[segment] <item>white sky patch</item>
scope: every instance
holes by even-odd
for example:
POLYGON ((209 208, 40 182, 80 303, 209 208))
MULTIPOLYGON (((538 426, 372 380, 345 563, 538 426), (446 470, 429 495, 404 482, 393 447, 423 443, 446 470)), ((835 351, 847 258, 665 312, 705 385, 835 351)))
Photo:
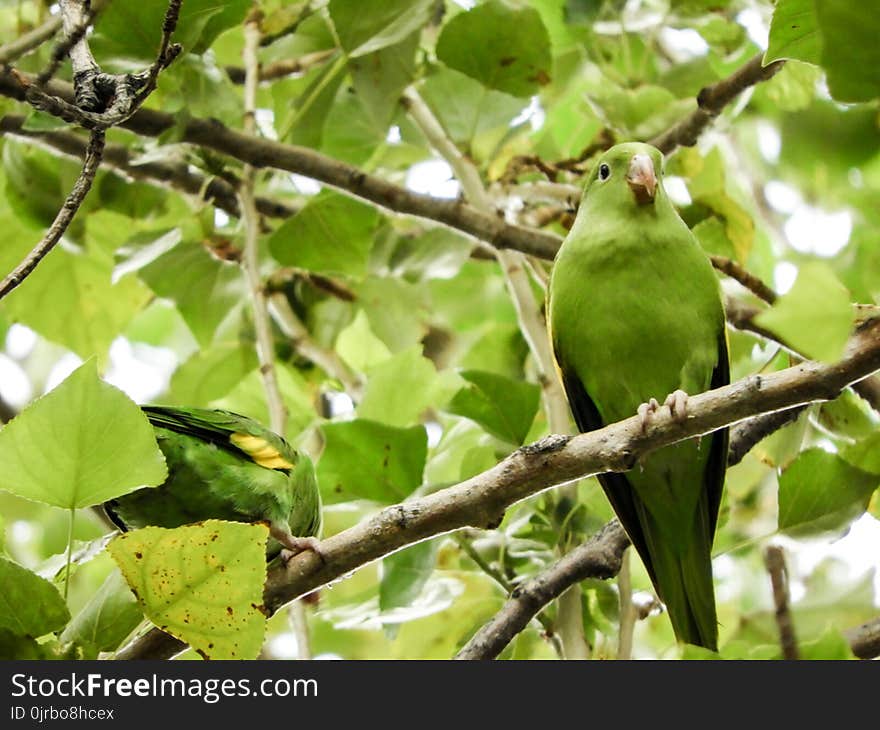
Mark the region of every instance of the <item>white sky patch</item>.
POLYGON ((542 127, 546 117, 546 115, 537 96, 531 97, 529 105, 522 110, 518 115, 511 120, 509 126, 514 127, 527 121, 529 121, 533 131, 536 131, 542 127))
POLYGON ((318 182, 310 178, 293 173, 291 173, 290 178, 296 190, 303 195, 316 195, 321 191, 322 187, 318 182))
POLYGON ((424 424, 425 429, 427 433, 428 445, 429 448, 433 448, 438 445, 442 436, 443 432, 442 426, 437 421, 429 421, 424 424))
POLYGON ((35 527, 30 521, 22 520, 15 520, 10 526, 10 536, 13 541, 20 544, 27 543, 34 539, 36 535, 35 527))
POLYGON ((0 354, 0 394, 5 402, 17 410, 21 409, 33 398, 32 386, 26 372, 12 359, 4 354, 0 354))
POLYGON ((764 195, 769 205, 775 210, 784 214, 792 214, 802 203, 802 197, 797 189, 783 182, 776 180, 770 180, 764 187, 764 195))
POLYGON ((743 10, 737 15, 736 19, 739 24, 745 28, 750 39, 763 50, 767 49, 769 34, 769 27, 762 14, 757 10, 753 8, 748 8, 743 10))
POLYGON ((270 654, 277 659, 297 659, 300 657, 298 643, 295 635, 291 632, 285 632, 272 637, 269 641, 267 647, 270 654))
POLYGON ((472 9, 475 5, 475 0, 453 0, 453 2, 466 10, 472 9))
POLYGON ((794 211, 784 227, 786 237, 793 248, 802 253, 811 253, 825 257, 833 257, 844 248, 848 242, 852 231, 852 217, 849 211, 840 211, 831 213, 803 204, 794 211))
POLYGON ((257 126, 262 135, 269 139, 277 140, 277 136, 274 125, 275 117, 273 109, 259 108, 255 110, 254 118, 257 126))
POLYGON ((848 180, 851 186, 857 189, 863 188, 863 176, 861 170, 857 168, 853 167, 848 170, 848 180))
POLYGON ((83 363, 82 359, 77 355, 71 352, 68 352, 61 356, 52 368, 47 377, 44 389, 44 393, 51 391, 65 379, 83 363))
POLYGON ((776 264, 773 275, 775 288, 779 294, 783 294, 789 291, 797 278, 798 268, 795 264, 786 261, 782 261, 776 264))
POLYGON ((677 206, 685 206, 690 204, 692 200, 685 181, 682 177, 676 176, 664 176, 663 181, 663 186, 670 200, 677 206))
POLYGON ((389 129, 386 137, 386 141, 390 144, 399 144, 402 140, 400 128, 398 125, 392 125, 389 129))
POLYGON ((665 47, 671 50, 683 60, 690 59, 706 55, 709 50, 709 45, 695 29, 677 29, 665 26, 660 33, 661 39, 665 47))
POLYGON ((214 223, 215 227, 219 228, 223 228, 227 226, 230 222, 230 218, 228 214, 224 211, 218 208, 214 208, 214 223))
POLYGON ((330 418, 349 416, 353 414, 355 409, 353 401, 349 395, 343 392, 337 391, 328 391, 325 395, 329 403, 330 418))
POLYGON ((5 345, 6 351, 11 358, 18 359, 22 359, 26 357, 30 354, 37 342, 37 336, 35 332, 29 328, 21 324, 15 323, 10 326, 7 332, 5 345))
POLYGON ((760 122, 757 126, 757 138, 759 150, 763 158, 768 162, 774 164, 778 162, 781 150, 782 139, 777 127, 767 122, 760 122))
POLYGON ((459 182, 454 178, 451 167, 444 160, 435 159, 416 163, 410 167, 405 178, 405 187, 415 192, 431 195, 440 198, 453 199, 458 197, 460 190, 459 182))
POLYGON ((177 358, 173 351, 167 348, 150 346, 143 343, 133 343, 122 337, 117 337, 110 346, 110 366, 104 379, 127 394, 134 401, 140 403, 150 402, 167 389, 172 374, 178 363, 177 358))

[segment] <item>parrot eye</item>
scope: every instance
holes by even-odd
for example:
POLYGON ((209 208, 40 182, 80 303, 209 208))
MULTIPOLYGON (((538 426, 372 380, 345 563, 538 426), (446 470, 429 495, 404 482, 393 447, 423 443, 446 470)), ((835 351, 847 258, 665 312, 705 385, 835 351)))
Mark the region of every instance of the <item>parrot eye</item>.
POLYGON ((610 176, 611 172, 609 165, 605 163, 602 163, 599 168, 599 179, 604 181, 610 176))

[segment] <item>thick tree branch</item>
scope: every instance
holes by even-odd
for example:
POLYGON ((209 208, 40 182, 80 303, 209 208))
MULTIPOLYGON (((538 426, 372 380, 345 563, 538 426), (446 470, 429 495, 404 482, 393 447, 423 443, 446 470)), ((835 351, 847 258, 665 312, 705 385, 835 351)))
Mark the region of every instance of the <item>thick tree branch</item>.
POLYGON ((880 618, 876 618, 850 630, 845 631, 845 636, 855 656, 861 659, 871 659, 880 656, 880 618))
POLYGON ((763 65, 763 53, 759 53, 743 66, 726 78, 701 90, 697 98, 697 109, 665 132, 651 139, 650 143, 667 155, 679 146, 693 146, 702 133, 731 101, 749 87, 772 78, 783 67, 784 61, 776 61, 766 66, 763 65))
MULTIPOLYGON (((134 179, 161 187, 166 187, 211 203, 234 217, 240 217, 237 188, 226 179, 214 176, 209 177, 194 171, 186 163, 166 162, 154 160, 141 162, 126 145, 107 143, 100 163, 126 179, 134 179)), ((87 152, 87 138, 71 131, 56 130, 50 131, 24 129, 25 117, 20 115, 7 115, 0 118, 0 133, 35 141, 45 148, 82 160, 87 152)), ((286 218, 295 214, 298 209, 292 205, 270 198, 259 196, 254 199, 260 215, 277 218, 286 218)))
MULTIPOLYGON (((351 528, 326 539, 321 544, 322 559, 309 552, 294 556, 284 568, 278 567, 270 571, 264 593, 265 605, 272 612, 294 599, 405 546, 467 526, 484 527, 497 525, 510 505, 552 487, 597 473, 630 469, 649 452, 686 438, 702 435, 753 416, 835 398, 846 387, 880 369, 880 319, 865 323, 850 340, 845 357, 835 364, 808 362, 765 375, 755 375, 689 399, 688 417, 680 423, 663 409, 644 431, 637 416, 592 432, 572 437, 551 437, 516 451, 494 467, 454 486, 386 508, 351 528)), ((143 653, 137 643, 120 654, 126 658, 166 658, 181 650, 183 644, 170 638, 159 655, 143 653)))

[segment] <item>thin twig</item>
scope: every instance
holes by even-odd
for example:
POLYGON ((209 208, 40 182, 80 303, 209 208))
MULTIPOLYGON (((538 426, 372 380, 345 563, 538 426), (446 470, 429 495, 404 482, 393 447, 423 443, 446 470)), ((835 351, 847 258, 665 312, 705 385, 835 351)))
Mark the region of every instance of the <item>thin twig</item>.
MULTIPOLYGON (((321 541, 321 558, 308 550, 294 556, 285 566, 275 565, 269 572, 264 593, 264 604, 271 613, 296 598, 306 594, 392 552, 434 536, 469 526, 481 528, 498 525, 508 507, 542 491, 600 472, 629 470, 650 452, 688 438, 706 434, 754 416, 795 407, 807 403, 834 399, 850 384, 880 369, 880 322, 870 322, 851 338, 844 358, 833 364, 807 362, 761 376, 750 376, 723 387, 689 398, 687 418, 680 422, 662 410, 645 429, 637 416, 573 438, 551 437, 518 450, 490 469, 461 483, 381 510, 350 528, 321 541)), ((172 637, 160 640, 149 634, 143 649, 139 641, 119 654, 126 658, 166 658, 180 652, 184 645, 172 637)))
POLYGON ((58 32, 62 25, 61 15, 54 15, 41 25, 22 35, 18 38, 0 47, 0 66, 9 64, 38 48, 58 32))
POLYGON ((788 577, 783 549, 775 545, 769 545, 765 550, 764 557, 765 565, 770 576, 773 595, 776 621, 778 627, 783 658, 787 660, 799 660, 799 653, 789 603, 790 599, 788 577))
POLYGON ((763 65, 763 53, 759 53, 728 77, 702 89, 697 96, 697 109, 666 131, 650 140, 651 144, 667 155, 679 146, 693 146, 702 133, 731 101, 748 88, 771 78, 783 67, 784 61, 776 61, 766 66, 763 65))
POLYGON ((758 277, 730 258, 711 254, 709 257, 714 267, 719 271, 734 279, 765 302, 772 305, 777 300, 778 295, 758 277))
POLYGON ((617 660, 628 660, 632 658, 633 639, 638 613, 633 602, 633 592, 631 574, 631 551, 625 550, 622 556, 620 569, 617 578, 619 597, 619 628, 617 654, 617 660))
MULTIPOLYGON (((544 319, 533 292, 526 268, 525 256, 521 252, 497 250, 495 254, 517 315, 519 328, 530 349, 542 390, 544 408, 550 431, 556 434, 571 434, 571 429, 567 400, 555 372, 554 360, 544 319)), ((497 215, 492 201, 474 164, 460 152, 431 110, 414 88, 410 88, 404 94, 401 100, 408 113, 433 148, 448 162, 461 186, 466 199, 479 211, 488 215, 497 215)), ((579 592, 576 596, 568 595, 565 599, 570 605, 560 607, 561 618, 558 627, 566 656, 581 657, 589 653, 584 634, 579 592)))
POLYGON ((105 136, 104 131, 94 131, 91 135, 82 169, 71 191, 42 240, 36 245, 17 267, 0 282, 0 300, 21 284, 60 240, 90 190, 98 169, 103 151, 105 136))
MULTIPOLYGON (((298 74, 302 74, 327 60, 337 53, 337 49, 333 48, 306 54, 296 59, 284 59, 259 67, 258 77, 260 82, 270 81, 298 74)), ((228 66, 224 68, 231 81, 236 84, 244 84, 245 71, 242 67, 228 66)))
MULTIPOLYGON (((260 253, 259 244, 261 224, 254 197, 256 169, 247 163, 243 169, 239 196, 245 235, 245 245, 242 263, 250 293, 256 339, 256 348, 270 419, 270 429, 283 436, 286 431, 288 413, 278 382, 275 361, 274 340, 265 289, 260 270, 260 253)), ((243 130, 245 134, 256 136, 256 98, 258 86, 258 51, 260 40, 259 22, 263 14, 254 8, 245 21, 244 32, 243 64, 245 69, 243 130)), ((307 620, 302 600, 293 601, 288 610, 291 628, 296 638, 299 659, 311 659, 311 646, 307 620)))

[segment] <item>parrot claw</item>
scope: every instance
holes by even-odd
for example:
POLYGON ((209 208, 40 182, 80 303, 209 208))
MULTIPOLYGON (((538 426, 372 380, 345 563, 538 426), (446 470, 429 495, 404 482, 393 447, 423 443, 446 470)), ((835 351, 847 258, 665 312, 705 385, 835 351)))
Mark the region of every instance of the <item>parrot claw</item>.
POLYGON ((286 529, 270 527, 270 535, 283 546, 281 553, 281 559, 285 564, 297 554, 308 550, 312 551, 322 562, 326 562, 325 558, 320 547, 320 542, 315 536, 303 537, 298 537, 294 536, 286 529))
POLYGON ((688 394, 680 389, 678 389, 668 395, 663 405, 669 407, 671 415, 676 421, 681 422, 685 420, 687 415, 688 394))
POLYGON ((641 429, 644 433, 651 420, 651 416, 659 410, 659 403, 655 398, 651 398, 648 402, 643 403, 639 405, 637 412, 641 425, 641 429))

